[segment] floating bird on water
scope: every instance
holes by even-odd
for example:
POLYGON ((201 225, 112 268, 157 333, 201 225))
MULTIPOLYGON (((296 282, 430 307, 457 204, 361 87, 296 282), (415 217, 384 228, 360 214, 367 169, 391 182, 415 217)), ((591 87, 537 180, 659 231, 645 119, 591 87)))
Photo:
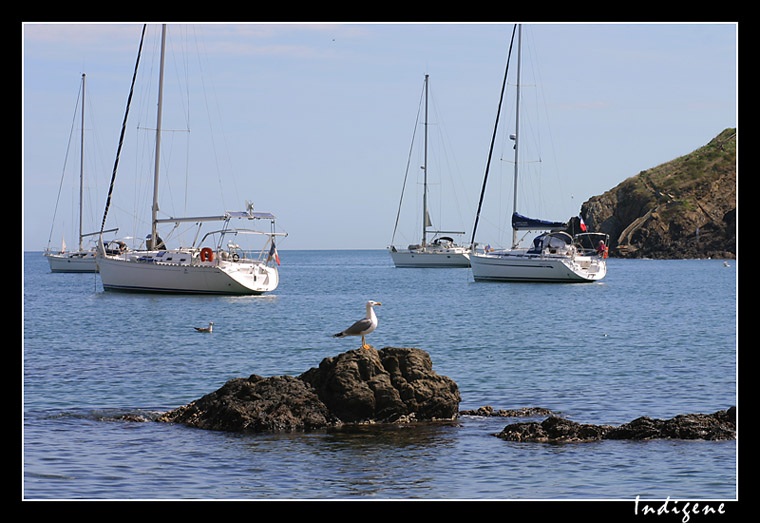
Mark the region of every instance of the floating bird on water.
POLYGON ((351 326, 343 331, 332 336, 334 337, 355 336, 362 336, 362 348, 369 349, 370 347, 365 341, 365 336, 375 330, 378 324, 378 320, 372 307, 381 305, 381 303, 373 301, 368 301, 366 305, 366 317, 356 322, 351 326))
POLYGON ((204 332, 211 333, 212 331, 213 326, 213 322, 210 322, 208 327, 194 327, 195 330, 199 332, 204 332))

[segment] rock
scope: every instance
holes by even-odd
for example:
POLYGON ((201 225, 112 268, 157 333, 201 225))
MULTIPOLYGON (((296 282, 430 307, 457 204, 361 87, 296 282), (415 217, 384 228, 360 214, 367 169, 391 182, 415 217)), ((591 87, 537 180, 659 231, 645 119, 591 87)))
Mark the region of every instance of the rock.
POLYGON ((613 439, 647 440, 652 439, 687 439, 728 440, 736 438, 736 408, 732 407, 724 411, 718 411, 713 414, 694 414, 680 415, 668 420, 653 419, 648 417, 642 417, 620 426, 579 424, 553 415, 542 422, 527 422, 508 425, 496 436, 509 441, 556 443, 571 442, 584 442, 613 439))
POLYGON ((553 413, 548 409, 537 407, 526 407, 518 409, 501 409, 495 410, 492 406, 488 405, 474 410, 466 410, 460 411, 460 415, 492 417, 532 417, 553 415, 553 413))
POLYGON ((239 432, 286 432, 314 430, 349 423, 450 419, 456 417, 460 398, 457 385, 449 378, 437 375, 432 369, 432 362, 428 354, 420 349, 387 347, 378 351, 374 349, 357 349, 323 360, 317 368, 313 368, 296 377, 284 376, 265 378, 253 375, 248 378, 232 379, 219 389, 187 405, 164 414, 158 421, 183 423, 198 428, 239 432))
POLYGON ((298 378, 287 376, 265 378, 253 375, 248 378, 237 378, 230 380, 219 389, 187 405, 164 414, 158 421, 183 423, 196 428, 236 432, 282 432, 307 431, 328 426, 337 423, 336 419, 319 399, 311 387, 298 378))
POLYGON ((456 383, 448 377, 437 375, 432 369, 432 361, 428 353, 419 349, 409 349, 388 347, 380 351, 380 355, 383 366, 390 375, 391 384, 397 390, 406 408, 402 415, 415 414, 417 419, 433 420, 442 419, 453 419, 457 416, 458 408, 461 398, 456 383))
POLYGON ((457 386, 451 379, 436 374, 432 369, 432 362, 428 354, 420 349, 387 347, 379 351, 362 349, 352 350, 333 358, 325 358, 317 368, 313 368, 301 375, 301 379, 313 386, 324 404, 344 422, 355 422, 370 421, 391 422, 413 415, 417 420, 450 419, 456 416, 460 398, 457 386))
POLYGON ((508 425, 497 435, 501 438, 510 441, 545 442, 584 442, 600 440, 611 427, 602 425, 593 425, 581 424, 556 416, 551 416, 542 422, 525 422, 508 425))
POLYGON ((736 408, 732 407, 724 411, 718 411, 712 414, 696 414, 680 415, 668 420, 652 419, 648 417, 641 417, 610 431, 607 435, 607 439, 629 439, 642 440, 659 438, 676 439, 690 439, 721 440, 734 439, 736 435, 736 408))

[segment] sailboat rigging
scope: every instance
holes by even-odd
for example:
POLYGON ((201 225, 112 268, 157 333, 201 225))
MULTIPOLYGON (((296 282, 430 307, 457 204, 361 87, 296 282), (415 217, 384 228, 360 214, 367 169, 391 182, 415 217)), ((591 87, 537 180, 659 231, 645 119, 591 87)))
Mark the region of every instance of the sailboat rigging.
MULTIPOLYGON (((245 211, 227 211, 221 214, 207 216, 158 218, 158 198, 163 98, 163 80, 166 40, 166 25, 162 25, 161 51, 155 145, 155 159, 153 179, 153 199, 151 207, 151 232, 145 250, 131 250, 122 243, 99 241, 97 260, 104 290, 202 294, 252 295, 274 291, 279 284, 278 259, 274 237, 287 235, 275 231, 275 216, 269 212, 254 211, 252 203, 247 203, 245 211), (223 222, 221 228, 205 234, 198 243, 194 242, 190 247, 168 248, 158 234, 158 224, 171 223, 176 227, 184 223, 198 224, 197 241, 202 224, 209 222, 223 222), (266 244, 256 256, 242 249, 232 240, 243 235, 265 236, 266 244), (232 219, 269 222, 270 231, 229 227, 232 219), (205 242, 212 242, 210 248, 205 242)), ((113 192, 129 109, 140 60, 145 32, 144 26, 125 114, 101 229, 104 228, 113 192)))
POLYGON ((517 24, 513 30, 507 62, 481 194, 476 214, 471 244, 473 248, 470 258, 473 277, 477 281, 583 282, 600 281, 607 273, 606 259, 606 235, 599 233, 588 233, 572 236, 566 232, 567 225, 563 223, 529 218, 519 214, 517 204, 520 139, 520 107, 522 26, 517 24), (517 33, 517 71, 515 132, 511 137, 514 141, 514 176, 512 226, 512 244, 510 249, 495 250, 485 249, 481 253, 475 250, 475 236, 481 212, 492 155, 514 42, 517 33), (529 248, 518 248, 517 231, 545 231, 535 238, 529 248))
POLYGON ((466 233, 457 231, 429 230, 432 225, 429 214, 428 206, 428 97, 429 75, 426 74, 424 82, 425 106, 424 129, 424 160, 422 168, 423 172, 422 223, 421 240, 420 244, 409 245, 407 249, 397 249, 393 244, 403 199, 403 190, 397 216, 396 225, 389 250, 395 267, 400 268, 464 268, 469 267, 469 248, 457 245, 451 236, 440 236, 444 235, 461 235, 466 233), (433 240, 428 243, 428 234, 433 234, 433 240))

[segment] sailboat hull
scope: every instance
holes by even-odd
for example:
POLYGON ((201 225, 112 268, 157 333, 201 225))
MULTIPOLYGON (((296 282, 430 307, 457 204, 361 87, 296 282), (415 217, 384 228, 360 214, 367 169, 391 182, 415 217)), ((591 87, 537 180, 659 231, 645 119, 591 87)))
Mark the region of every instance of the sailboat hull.
POLYGON ((51 272, 58 273, 94 273, 98 272, 94 252, 87 251, 79 252, 53 254, 44 254, 49 264, 51 272))
POLYGON ((473 276, 476 281, 507 281, 571 283, 594 282, 603 279, 606 275, 606 261, 596 256, 577 256, 573 258, 563 256, 551 257, 536 255, 498 253, 500 254, 475 254, 470 257, 473 276))
POLYGON ((466 268, 470 266, 469 254, 461 251, 441 252, 391 251, 391 256, 396 268, 466 268))
POLYGON ((98 265, 104 290, 119 291, 189 294, 249 295, 257 295, 272 291, 277 288, 279 281, 277 269, 260 262, 204 262, 193 264, 169 263, 104 256, 98 256, 98 265))

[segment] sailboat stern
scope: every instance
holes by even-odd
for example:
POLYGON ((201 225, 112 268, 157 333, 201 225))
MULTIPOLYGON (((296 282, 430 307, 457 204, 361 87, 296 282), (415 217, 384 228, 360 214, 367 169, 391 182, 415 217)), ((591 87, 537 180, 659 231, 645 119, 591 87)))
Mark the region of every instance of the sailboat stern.
POLYGON ((566 265, 578 281, 583 281, 587 282, 598 281, 604 278, 607 272, 606 260, 598 256, 577 256, 571 260, 567 260, 566 265))
POLYGON ((248 291, 241 294, 261 294, 274 291, 279 286, 279 274, 276 267, 268 265, 263 262, 256 262, 256 263, 237 266, 231 265, 221 269, 229 278, 235 282, 242 288, 248 291))

